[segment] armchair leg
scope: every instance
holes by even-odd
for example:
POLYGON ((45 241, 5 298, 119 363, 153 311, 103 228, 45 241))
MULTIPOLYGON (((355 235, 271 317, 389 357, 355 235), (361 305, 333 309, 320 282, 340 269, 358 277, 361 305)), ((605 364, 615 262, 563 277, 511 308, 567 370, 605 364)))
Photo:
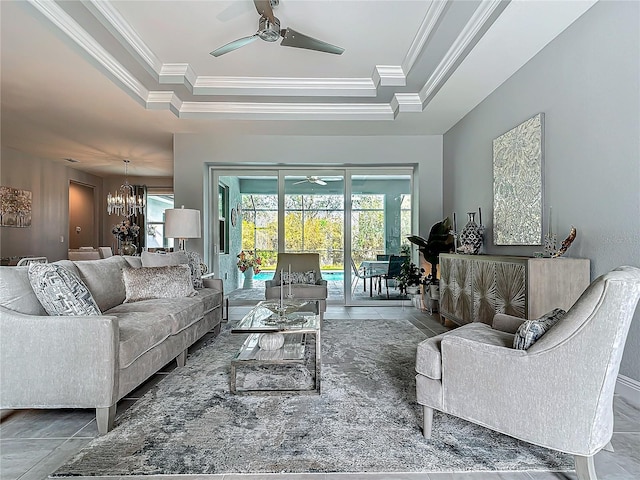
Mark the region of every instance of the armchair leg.
POLYGON ((594 456, 584 456, 574 455, 575 469, 578 480, 597 480, 597 478, 594 463, 594 456))
POLYGON ((426 439, 430 439, 431 437, 433 418, 433 409, 427 406, 423 406, 423 435, 426 439))

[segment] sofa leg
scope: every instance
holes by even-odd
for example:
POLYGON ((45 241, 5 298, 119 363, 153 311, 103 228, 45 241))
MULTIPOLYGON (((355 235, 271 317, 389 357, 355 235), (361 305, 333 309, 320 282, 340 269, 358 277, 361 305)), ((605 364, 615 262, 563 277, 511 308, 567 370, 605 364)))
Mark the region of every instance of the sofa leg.
POLYGON ((177 367, 183 367, 186 365, 187 349, 186 349, 180 353, 176 358, 177 367))
POLYGON ((423 406, 423 435, 426 440, 431 438, 433 418, 433 409, 427 406, 423 406))
POLYGON ((574 455, 575 469, 578 480, 597 480, 597 478, 594 463, 594 456, 584 456, 574 455))
POLYGON ((113 428, 115 419, 116 409, 117 403, 107 407, 96 408, 96 420, 99 434, 101 435, 105 434, 113 428))

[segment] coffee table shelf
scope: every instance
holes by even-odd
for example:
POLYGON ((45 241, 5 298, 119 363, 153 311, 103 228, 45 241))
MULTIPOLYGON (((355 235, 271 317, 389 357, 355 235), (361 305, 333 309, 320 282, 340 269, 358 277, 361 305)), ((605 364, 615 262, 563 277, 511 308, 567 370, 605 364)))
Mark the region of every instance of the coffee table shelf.
POLYGON ((313 311, 304 311, 311 303, 307 301, 297 300, 287 300, 285 316, 280 316, 277 312, 278 303, 270 301, 264 301, 255 306, 236 326, 231 329, 231 333, 238 334, 249 334, 231 363, 230 382, 230 392, 240 394, 250 394, 254 393, 271 394, 289 393, 293 394, 308 393, 320 394, 321 384, 321 317, 313 311), (310 341, 315 341, 314 375, 314 386, 310 389, 249 389, 241 390, 237 389, 236 376, 238 367, 253 365, 281 365, 295 363, 306 364, 306 350, 310 341), (274 350, 267 350, 260 348, 259 343, 261 334, 279 333, 284 336, 284 344, 281 348, 274 350))

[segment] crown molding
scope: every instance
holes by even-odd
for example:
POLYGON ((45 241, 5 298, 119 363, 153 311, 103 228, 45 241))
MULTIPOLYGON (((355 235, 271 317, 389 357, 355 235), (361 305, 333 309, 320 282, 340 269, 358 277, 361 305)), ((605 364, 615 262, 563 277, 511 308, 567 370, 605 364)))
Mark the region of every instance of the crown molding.
POLYGON ((388 121, 394 119, 394 113, 389 104, 348 104, 286 103, 200 102, 183 102, 180 111, 179 118, 197 119, 278 120, 380 120, 388 121))
POLYGON ((82 2, 88 9, 100 22, 104 26, 113 34, 119 37, 121 43, 136 57, 138 61, 157 81, 163 64, 137 33, 114 6, 110 1, 82 0, 82 2))
POLYGON ((478 33, 487 26, 494 20, 493 15, 499 7, 505 8, 511 0, 484 0, 478 7, 474 13, 452 45, 420 91, 420 95, 423 100, 423 108, 427 105, 435 95, 449 76, 454 72, 457 67, 470 51, 472 46, 479 41, 478 33))
POLYGON ((376 87, 371 79, 365 78, 346 79, 338 78, 286 78, 264 77, 201 77, 196 78, 193 88, 193 95, 238 95, 261 96, 267 95, 276 96, 320 96, 343 97, 376 97, 376 87))
POLYGON ((172 84, 183 85, 191 90, 192 90, 197 80, 197 76, 195 72, 188 63, 166 63, 162 65, 159 74, 159 84, 172 84))
POLYGON ((72 18, 54 2, 45 0, 27 0, 35 8, 89 55, 97 65, 101 68, 129 94, 137 101, 144 105, 149 91, 92 37, 72 18))
POLYGON ((151 91, 147 96, 145 108, 149 110, 170 110, 174 115, 179 116, 183 103, 175 93, 171 91, 151 91))
POLYGON ((396 116, 400 113, 420 113, 423 109, 421 97, 418 93, 396 93, 392 99, 390 104, 396 116))
POLYGON ((406 86, 406 76, 402 67, 398 66, 387 66, 377 65, 375 68, 372 76, 373 82, 376 86, 406 86))
POLYGON ((433 0, 430 4, 424 18, 400 68, 405 72, 410 72, 422 51, 423 51, 431 37, 440 18, 450 3, 446 0, 433 0))

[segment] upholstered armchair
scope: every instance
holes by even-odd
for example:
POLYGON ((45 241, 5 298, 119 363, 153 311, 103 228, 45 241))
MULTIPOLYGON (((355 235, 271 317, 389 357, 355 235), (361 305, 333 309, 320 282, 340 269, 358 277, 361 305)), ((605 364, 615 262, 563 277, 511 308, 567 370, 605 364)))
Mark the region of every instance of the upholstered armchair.
MULTIPOLYGON (((319 254, 311 253, 279 253, 278 255, 276 271, 272 280, 265 281, 265 297, 267 300, 280 298, 281 280, 280 275, 281 271, 287 275, 289 271, 289 266, 292 273, 292 277, 296 277, 291 285, 291 293, 295 299, 300 299, 313 301, 317 301, 318 305, 318 313, 322 318, 326 310, 327 288, 327 281, 322 279, 320 265, 319 254), (306 274, 308 275, 293 275, 296 274, 306 274), (295 283, 298 281, 302 283, 295 283)), ((285 291, 283 292, 285 296, 289 293, 289 284, 284 284, 285 291)))
POLYGON ((526 350, 513 348, 514 335, 523 319, 497 314, 492 327, 479 323, 472 323, 424 341, 418 346, 416 361, 417 402, 423 406, 423 433, 427 439, 431 437, 433 409, 450 414, 527 442, 574 455, 577 476, 581 480, 596 480, 593 457, 596 453, 608 446, 613 432, 613 393, 628 330, 640 296, 640 268, 621 267, 596 279, 563 317, 526 350))

